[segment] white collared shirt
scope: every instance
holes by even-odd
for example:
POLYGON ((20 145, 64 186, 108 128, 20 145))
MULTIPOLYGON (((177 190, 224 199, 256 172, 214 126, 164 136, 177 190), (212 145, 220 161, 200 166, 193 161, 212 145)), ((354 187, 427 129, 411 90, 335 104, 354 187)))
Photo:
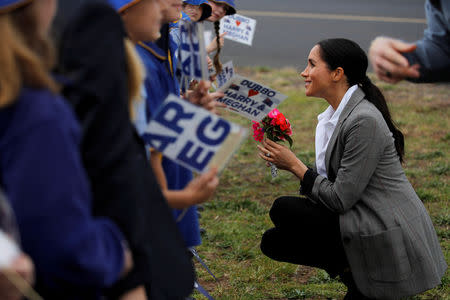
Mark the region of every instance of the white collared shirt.
POLYGON ((317 169, 317 173, 327 178, 327 172, 325 162, 325 156, 329 141, 332 135, 339 120, 340 115, 354 92, 358 87, 358 85, 354 85, 348 89, 341 101, 336 111, 335 111, 331 105, 322 113, 318 115, 318 124, 316 128, 315 142, 316 164, 317 169))

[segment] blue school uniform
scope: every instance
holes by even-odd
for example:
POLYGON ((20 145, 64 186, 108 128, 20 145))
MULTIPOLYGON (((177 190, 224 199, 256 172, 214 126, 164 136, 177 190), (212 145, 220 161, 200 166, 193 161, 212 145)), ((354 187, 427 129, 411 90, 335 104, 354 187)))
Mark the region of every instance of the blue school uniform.
MULTIPOLYGON (((145 81, 145 86, 147 94, 147 118, 150 119, 162 103, 170 93, 180 96, 180 89, 178 81, 175 77, 174 71, 176 64, 176 60, 174 54, 178 46, 169 35, 169 49, 167 53, 160 48, 156 43, 138 43, 137 50, 146 68, 147 73, 147 77, 145 81)), ((177 225, 183 237, 186 247, 193 247, 201 244, 201 240, 198 219, 197 206, 192 206, 186 210, 173 209, 173 216, 177 221, 177 225)), ((167 179, 168 189, 173 190, 182 190, 193 179, 193 175, 191 171, 166 158, 163 158, 162 165, 167 179)))
POLYGON ((122 243, 124 239, 121 232, 109 219, 92 217, 90 188, 79 154, 80 129, 72 112, 64 100, 46 90, 23 88, 16 102, 10 106, 0 109, 0 182, 8 197, 16 216, 24 252, 30 255, 36 267, 36 289, 46 299, 100 299, 100 290, 114 283, 119 277, 124 263, 122 243))
POLYGON ((7 13, 16 9, 28 3, 31 0, 0 0, 0 14, 5 13, 7 13))

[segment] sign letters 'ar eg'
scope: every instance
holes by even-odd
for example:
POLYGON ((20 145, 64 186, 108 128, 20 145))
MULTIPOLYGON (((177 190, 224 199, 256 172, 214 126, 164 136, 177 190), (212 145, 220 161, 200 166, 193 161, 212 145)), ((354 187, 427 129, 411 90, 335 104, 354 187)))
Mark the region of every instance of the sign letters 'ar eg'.
POLYGON ((288 97, 268 87, 238 75, 235 75, 223 86, 217 90, 224 93, 226 97, 216 100, 225 104, 227 109, 237 113, 251 120, 260 121, 272 110, 288 97))
POLYGON ((256 20, 237 14, 233 14, 235 15, 230 15, 222 18, 220 26, 220 33, 227 32, 225 38, 244 44, 251 46, 253 41, 256 25, 256 20))
POLYGON ((231 157, 234 152, 240 145, 247 135, 247 130, 235 124, 217 116, 200 107, 194 105, 173 95, 169 95, 157 112, 155 116, 149 123, 142 137, 147 144, 161 152, 166 157, 193 171, 201 173, 205 172, 214 166, 221 171, 231 157))
POLYGON ((181 68, 181 74, 187 78, 192 79, 208 79, 208 71, 205 46, 203 24, 198 22, 193 22, 184 20, 180 20, 180 35, 179 58, 179 68, 181 68))

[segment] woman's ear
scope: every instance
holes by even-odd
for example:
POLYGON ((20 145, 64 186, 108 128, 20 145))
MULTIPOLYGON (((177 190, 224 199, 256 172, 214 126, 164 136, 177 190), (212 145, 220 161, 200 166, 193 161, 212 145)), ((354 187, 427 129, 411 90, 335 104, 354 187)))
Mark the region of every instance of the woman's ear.
POLYGON ((342 67, 339 67, 335 69, 332 73, 332 78, 334 82, 336 82, 341 81, 345 74, 344 75, 344 71, 342 67))

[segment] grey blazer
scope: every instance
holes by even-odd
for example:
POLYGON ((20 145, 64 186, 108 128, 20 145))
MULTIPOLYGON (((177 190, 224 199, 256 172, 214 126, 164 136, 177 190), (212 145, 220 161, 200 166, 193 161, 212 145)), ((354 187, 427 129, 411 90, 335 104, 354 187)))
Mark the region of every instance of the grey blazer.
POLYGON ((366 99, 363 91, 359 89, 354 92, 343 111, 328 145, 326 153, 326 162, 328 179, 319 175, 315 180, 310 197, 313 201, 320 201, 331 210, 339 214, 341 236, 343 244, 356 284, 363 294, 369 297, 379 299, 395 299, 419 293, 432 288, 439 284, 447 266, 431 220, 424 206, 406 177, 397 154, 392 135, 380 112, 366 99))

